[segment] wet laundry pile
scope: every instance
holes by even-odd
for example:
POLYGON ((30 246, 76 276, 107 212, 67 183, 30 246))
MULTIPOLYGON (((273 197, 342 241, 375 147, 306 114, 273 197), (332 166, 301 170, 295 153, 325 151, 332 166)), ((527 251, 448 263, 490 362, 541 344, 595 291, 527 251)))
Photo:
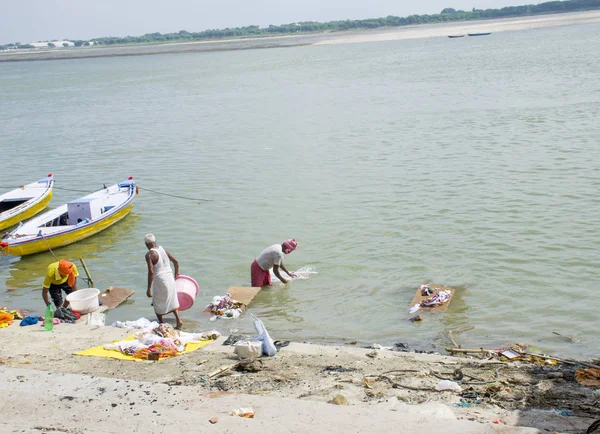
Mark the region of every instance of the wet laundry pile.
POLYGON ((236 318, 240 316, 242 312, 244 305, 243 303, 233 299, 229 293, 228 293, 223 296, 215 296, 211 302, 207 305, 207 309, 214 315, 209 319, 212 321, 216 320, 217 318, 230 319, 236 318))
POLYGON ((447 289, 431 288, 426 284, 419 287, 421 296, 424 297, 428 296, 429 297, 418 303, 416 303, 410 308, 409 313, 415 313, 423 307, 433 307, 441 305, 450 301, 453 292, 447 289))

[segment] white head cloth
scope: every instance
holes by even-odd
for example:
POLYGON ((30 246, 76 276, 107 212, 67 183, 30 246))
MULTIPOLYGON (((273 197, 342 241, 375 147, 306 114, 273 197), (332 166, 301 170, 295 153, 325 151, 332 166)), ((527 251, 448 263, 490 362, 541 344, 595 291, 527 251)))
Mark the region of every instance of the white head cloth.
POLYGON ((144 238, 145 243, 148 244, 156 242, 155 236, 152 234, 147 234, 144 238))

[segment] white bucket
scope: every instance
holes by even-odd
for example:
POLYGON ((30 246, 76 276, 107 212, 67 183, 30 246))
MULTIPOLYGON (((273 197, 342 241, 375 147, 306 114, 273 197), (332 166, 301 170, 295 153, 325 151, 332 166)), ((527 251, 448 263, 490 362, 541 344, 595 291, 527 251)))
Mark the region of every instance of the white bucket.
POLYGON ((84 314, 92 312, 98 309, 99 305, 99 301, 98 296, 101 292, 95 288, 86 288, 84 289, 80 289, 72 293, 67 296, 67 300, 70 302, 70 306, 72 310, 81 314, 84 314))

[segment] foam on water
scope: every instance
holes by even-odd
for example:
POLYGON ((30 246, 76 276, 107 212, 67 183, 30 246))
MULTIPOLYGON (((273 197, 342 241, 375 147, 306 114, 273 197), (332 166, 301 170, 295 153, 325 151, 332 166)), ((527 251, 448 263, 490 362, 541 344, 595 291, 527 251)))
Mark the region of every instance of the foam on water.
MULTIPOLYGON (((297 275, 290 280, 300 280, 309 279, 313 275, 318 274, 315 267, 310 265, 308 265, 300 268, 294 272, 291 272, 297 275)), ((283 282, 280 281, 274 273, 272 268, 270 271, 271 279, 271 285, 283 285, 283 282)), ((285 278, 290 278, 284 271, 280 270, 281 275, 285 278)))

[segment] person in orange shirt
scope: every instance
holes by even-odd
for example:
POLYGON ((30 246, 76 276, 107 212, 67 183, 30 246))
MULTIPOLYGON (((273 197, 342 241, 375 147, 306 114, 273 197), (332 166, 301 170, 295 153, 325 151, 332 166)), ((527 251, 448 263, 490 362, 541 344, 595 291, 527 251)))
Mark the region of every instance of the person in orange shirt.
POLYGON ((63 298, 62 291, 67 295, 77 290, 77 281, 78 271, 76 265, 66 260, 61 260, 48 266, 42 289, 42 296, 46 305, 50 305, 49 295, 57 308, 64 307, 68 307, 69 301, 63 298))

